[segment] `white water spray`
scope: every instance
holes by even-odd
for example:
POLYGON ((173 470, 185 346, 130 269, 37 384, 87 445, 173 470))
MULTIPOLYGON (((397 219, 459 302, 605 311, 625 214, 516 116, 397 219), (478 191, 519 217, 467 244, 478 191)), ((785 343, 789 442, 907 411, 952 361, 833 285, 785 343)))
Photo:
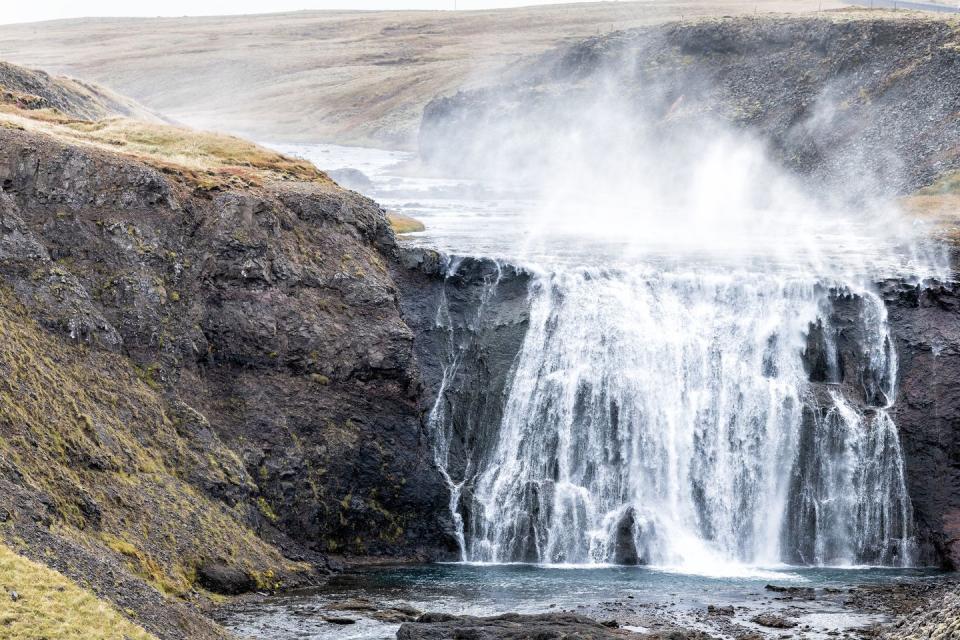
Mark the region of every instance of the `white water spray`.
MULTIPOLYGON (((807 329, 821 316, 827 291, 813 282, 775 276, 574 269, 548 274, 537 281, 532 292, 530 326, 518 359, 497 443, 478 467, 464 540, 467 561, 592 564, 636 562, 707 569, 719 563, 775 564, 787 560, 836 564, 909 562, 910 511, 894 424, 882 406, 868 418, 836 392, 828 394, 834 405, 820 415, 810 410, 812 393, 802 359, 807 329), (798 542, 815 549, 815 556, 803 559, 793 552, 798 542), (804 497, 799 507, 790 506, 797 494, 804 497), (805 451, 805 439, 818 449, 805 451)), ((877 344, 868 345, 878 375, 892 385, 896 366, 883 346, 888 341, 881 300, 866 294, 861 322, 877 344)))
MULTIPOLYGON (((767 143, 698 109, 637 86, 633 60, 619 60, 623 65, 564 92, 494 93, 476 108, 453 118, 467 133, 452 128, 438 161, 467 166, 493 183, 523 190, 528 199, 512 224, 436 227, 427 233, 431 243, 454 254, 483 255, 534 269, 527 333, 514 365, 500 424, 486 430, 495 436, 471 452, 470 472, 453 486, 464 559, 471 561, 590 564, 641 563, 720 573, 736 564, 908 565, 913 561, 912 518, 897 430, 890 411, 896 396, 896 356, 883 303, 871 284, 889 277, 937 276, 942 261, 922 230, 888 201, 864 201, 871 190, 867 176, 848 192, 825 190, 786 171, 769 157, 767 143)), ((434 433, 442 439, 457 430, 434 415, 434 433)))

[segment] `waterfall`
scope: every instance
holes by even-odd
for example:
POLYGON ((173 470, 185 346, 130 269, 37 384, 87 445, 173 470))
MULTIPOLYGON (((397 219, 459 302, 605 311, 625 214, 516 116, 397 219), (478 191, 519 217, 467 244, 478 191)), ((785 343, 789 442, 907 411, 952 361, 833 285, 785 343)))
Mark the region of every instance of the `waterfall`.
MULTIPOLYGON (((788 274, 728 269, 680 270, 637 266, 616 268, 565 267, 538 276, 530 286, 529 326, 515 363, 499 427, 483 451, 475 451, 462 480, 450 481, 453 509, 465 561, 502 562, 647 564, 703 568, 727 563, 910 564, 911 513, 897 431, 889 411, 895 398, 896 365, 882 300, 867 289, 788 274), (831 300, 838 295, 857 300, 854 324, 839 331, 833 324, 831 300), (857 337, 855 361, 841 353, 840 335, 857 337), (821 342, 817 353, 811 352, 811 335, 821 342)), ((429 417, 436 442, 452 437, 439 407, 429 417)), ((443 469, 449 449, 438 443, 437 462, 443 469)))

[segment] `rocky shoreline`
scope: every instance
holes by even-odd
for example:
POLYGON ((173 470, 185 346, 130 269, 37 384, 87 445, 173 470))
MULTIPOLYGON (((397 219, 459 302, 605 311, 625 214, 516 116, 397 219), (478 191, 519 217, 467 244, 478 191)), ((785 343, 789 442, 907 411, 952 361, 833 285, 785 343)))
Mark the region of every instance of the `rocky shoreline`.
MULTIPOLYGON (((948 636, 924 636, 920 630, 931 624, 946 628, 956 623, 960 579, 950 573, 886 584, 867 583, 843 588, 768 584, 735 601, 719 598, 714 605, 694 606, 651 600, 630 594, 602 602, 568 607, 545 605, 541 613, 505 613, 489 616, 423 611, 402 601, 375 595, 365 596, 363 590, 305 590, 272 597, 264 594, 245 596, 219 608, 213 615, 228 627, 244 630, 243 620, 265 614, 274 621, 285 619, 281 612, 297 623, 295 631, 280 624, 275 631, 263 630, 265 640, 285 640, 305 634, 325 634, 336 626, 357 626, 368 632, 370 637, 395 637, 405 640, 432 640, 442 638, 516 639, 523 638, 658 638, 674 640, 700 640, 723 637, 741 640, 760 640, 766 638, 888 638, 896 640, 919 637, 952 637, 948 636), (373 620, 381 624, 374 627, 364 626, 373 620)), ((343 584, 362 584, 366 577, 347 572, 343 584)))

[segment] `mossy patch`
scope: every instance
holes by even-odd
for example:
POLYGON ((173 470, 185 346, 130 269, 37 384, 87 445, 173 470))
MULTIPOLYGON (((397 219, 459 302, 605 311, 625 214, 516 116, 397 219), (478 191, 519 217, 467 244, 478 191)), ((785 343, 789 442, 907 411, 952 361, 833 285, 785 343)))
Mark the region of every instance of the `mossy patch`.
POLYGON ((251 479, 233 477, 242 466, 234 454, 225 448, 202 453, 176 427, 187 419, 203 423, 203 417, 186 407, 175 410, 167 405, 157 382, 137 371, 125 357, 69 343, 39 327, 9 291, 0 287, 0 392, 0 456, 15 469, 23 484, 48 495, 63 532, 87 546, 118 554, 130 570, 167 595, 181 595, 191 590, 197 565, 229 548, 235 563, 251 571, 298 572, 307 568, 285 560, 277 550, 256 536, 243 519, 243 507, 231 508, 204 495, 184 479, 193 468, 213 482, 253 484, 251 479))
POLYGON ((424 231, 426 227, 422 222, 412 217, 397 213, 389 212, 387 216, 389 223, 396 234, 403 234, 424 231))

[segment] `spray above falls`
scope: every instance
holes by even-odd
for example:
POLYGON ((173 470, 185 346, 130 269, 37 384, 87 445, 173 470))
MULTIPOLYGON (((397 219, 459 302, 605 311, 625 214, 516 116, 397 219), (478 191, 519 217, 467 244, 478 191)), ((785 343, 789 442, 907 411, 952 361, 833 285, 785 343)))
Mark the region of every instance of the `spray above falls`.
POLYGON ((441 308, 436 326, 450 331, 444 380, 429 419, 441 468, 451 487, 451 507, 463 561, 589 564, 647 564, 721 573, 741 564, 910 565, 915 560, 910 503, 893 409, 897 393, 897 359, 882 300, 873 284, 889 277, 925 278, 939 274, 943 260, 920 226, 905 218, 865 173, 852 188, 785 170, 762 140, 683 99, 683 87, 630 84, 636 61, 621 60, 562 92, 502 91, 464 102, 435 126, 431 157, 439 166, 468 173, 524 194, 512 226, 478 230, 484 243, 436 229, 430 241, 453 254, 482 254, 532 271, 526 334, 512 364, 497 425, 482 425, 482 437, 454 410, 462 392, 449 385, 469 348, 470 335, 454 332, 441 308), (453 441, 464 459, 451 463, 453 441))

